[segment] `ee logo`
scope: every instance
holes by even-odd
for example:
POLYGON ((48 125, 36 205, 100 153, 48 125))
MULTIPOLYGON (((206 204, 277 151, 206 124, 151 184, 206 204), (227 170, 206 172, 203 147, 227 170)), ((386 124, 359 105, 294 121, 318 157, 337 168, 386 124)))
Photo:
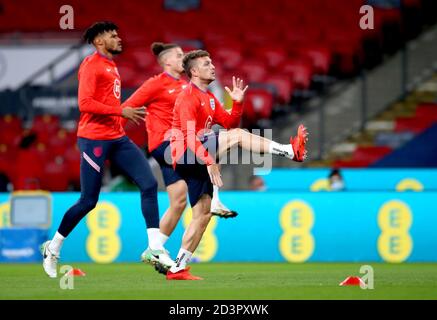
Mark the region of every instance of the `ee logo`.
POLYGON ((314 251, 315 243, 314 238, 311 232, 314 222, 314 214, 312 209, 306 202, 299 200, 294 200, 285 205, 281 211, 280 216, 280 225, 284 232, 281 237, 279 243, 279 248, 282 255, 288 262, 304 262, 310 258, 314 251))
POLYGON ((384 204, 379 211, 378 218, 378 224, 381 230, 381 233, 378 239, 378 251, 383 260, 394 263, 399 263, 405 261, 411 254, 413 246, 413 242, 409 233, 412 223, 412 213, 408 205, 402 201, 398 200, 391 200, 384 204))
POLYGON ((90 232, 86 242, 86 248, 88 254, 92 260, 98 263, 111 263, 117 258, 121 250, 121 242, 118 233, 121 223, 121 216, 117 207, 111 203, 107 202, 102 202, 97 204, 96 208, 91 211, 87 216, 87 226, 90 232))

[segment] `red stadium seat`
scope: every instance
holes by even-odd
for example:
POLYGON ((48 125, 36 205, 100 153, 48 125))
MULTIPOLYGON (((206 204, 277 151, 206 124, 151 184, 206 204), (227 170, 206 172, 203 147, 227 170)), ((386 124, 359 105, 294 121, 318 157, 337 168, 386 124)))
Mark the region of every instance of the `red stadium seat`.
POLYGON ((134 88, 140 85, 141 84, 138 78, 138 70, 134 62, 125 62, 123 63, 118 63, 117 65, 118 71, 122 80, 122 87, 125 87, 134 88))
POLYGON ((282 73, 289 75, 293 81, 294 85, 296 89, 306 90, 310 88, 313 72, 312 67, 312 63, 307 59, 297 58, 299 59, 290 60, 286 61, 282 66, 282 73))
POLYGON ((333 163, 333 167, 338 168, 358 168, 367 167, 371 164, 369 161, 359 160, 337 160, 333 163))
POLYGON ((362 65, 364 58, 364 52, 362 46, 363 37, 360 32, 344 30, 344 28, 336 27, 332 27, 329 33, 326 33, 323 42, 329 49, 337 60, 337 68, 340 73, 347 75, 355 74, 360 66, 362 65))
POLYGON ((44 165, 44 169, 43 176, 41 180, 41 188, 45 190, 54 191, 67 191, 69 183, 69 178, 68 167, 65 163, 63 157, 59 156, 44 165))
POLYGON ((229 47, 221 47, 211 48, 210 53, 214 64, 220 64, 224 69, 231 70, 237 68, 242 62, 243 57, 240 48, 229 47))
POLYGON ((282 63, 286 61, 287 57, 287 53, 285 49, 280 47, 275 48, 271 47, 261 47, 254 50, 254 54, 257 58, 262 59, 266 62, 266 65, 270 68, 280 68, 282 63))
POLYGON ((49 154, 54 155, 63 155, 67 149, 68 148, 75 143, 76 137, 76 133, 74 132, 69 132, 64 129, 60 129, 57 133, 49 138, 48 143, 48 147, 47 147, 49 154))
POLYGON ((287 104, 290 103, 292 95, 293 95, 293 83, 290 77, 286 75, 270 75, 266 77, 264 81, 265 83, 273 85, 276 89, 278 97, 278 102, 287 104))
POLYGON ((43 176, 43 170, 44 162, 41 158, 39 152, 34 147, 29 149, 21 149, 18 153, 17 158, 15 164, 14 175, 11 180, 13 184, 15 190, 32 190, 41 188, 41 180, 43 176))
POLYGON ((263 82, 264 79, 267 74, 267 68, 264 62, 257 60, 249 60, 249 59, 244 61, 244 63, 238 68, 245 76, 245 80, 246 78, 249 83, 258 83, 263 82))
POLYGON ((78 189, 80 185, 80 165, 81 157, 80 152, 77 145, 75 145, 67 149, 64 155, 65 164, 67 167, 68 178, 69 182, 76 186, 78 189))
POLYGON ((137 66, 143 69, 141 70, 146 69, 157 62, 156 58, 148 47, 143 47, 145 48, 133 48, 131 54, 137 66))
POLYGON ((358 147, 354 152, 352 158, 352 160, 357 161, 367 161, 370 163, 369 164, 374 162, 392 152, 392 150, 390 147, 382 146, 370 146, 366 147, 358 147))
POLYGON ((38 141, 45 143, 54 135, 60 130, 60 122, 58 117, 47 114, 42 115, 37 115, 33 120, 32 130, 36 133, 38 137, 38 141))
POLYGON ((255 124, 258 120, 263 119, 270 119, 273 107, 274 98, 271 92, 265 89, 249 89, 246 95, 245 100, 244 107, 243 120, 248 123, 249 126, 255 124))
POLYGON ((437 103, 423 103, 419 105, 418 105, 416 109, 416 117, 421 118, 427 118, 432 119, 435 123, 437 120, 437 103))
POLYGON ((307 57, 311 59, 312 63, 313 70, 315 74, 324 75, 328 73, 331 63, 331 53, 329 49, 323 46, 312 45, 302 48, 301 53, 302 56, 307 57))
POLYGON ((426 116, 424 117, 399 117, 396 119, 395 126, 395 132, 403 132, 408 131, 416 133, 419 133, 431 126, 435 121, 435 119, 426 116))
POLYGON ((15 171, 15 163, 17 158, 17 153, 16 149, 10 148, 6 145, 4 144, 0 144, 0 173, 4 173, 11 180, 14 175, 15 171))
POLYGON ((16 139, 16 137, 20 135, 22 128, 21 119, 15 116, 10 115, 7 115, 0 117, 0 143, 3 143, 7 145, 11 146, 15 143, 16 139))
POLYGON ((143 149, 146 146, 147 142, 147 133, 146 129, 145 124, 142 120, 139 125, 137 125, 131 121, 128 121, 125 126, 124 128, 127 135, 136 145, 143 149))

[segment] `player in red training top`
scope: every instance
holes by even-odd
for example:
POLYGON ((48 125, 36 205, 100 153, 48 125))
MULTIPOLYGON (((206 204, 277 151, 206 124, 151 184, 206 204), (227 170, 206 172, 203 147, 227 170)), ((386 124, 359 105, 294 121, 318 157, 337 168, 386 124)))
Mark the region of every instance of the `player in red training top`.
MULTIPOLYGON (((165 185, 169 196, 170 206, 160 221, 160 231, 165 236, 162 240, 164 244, 175 228, 186 206, 187 190, 187 184, 172 167, 170 154, 165 155, 165 151, 169 149, 169 138, 168 133, 172 126, 174 104, 179 93, 189 85, 181 77, 184 72, 182 65, 184 53, 179 45, 171 43, 167 44, 156 42, 151 45, 151 49, 163 69, 162 73, 149 79, 142 84, 129 99, 121 105, 136 108, 145 106, 147 111, 146 122, 148 137, 148 148, 150 153, 160 165, 165 185)), ((212 203, 212 214, 227 217, 236 215, 234 211, 229 211, 220 201, 218 195, 218 187, 215 185, 212 203)), ((149 250, 145 250, 141 257, 142 261, 154 264, 155 258, 149 250)), ((167 268, 171 267, 175 262, 168 260, 167 268)))
POLYGON ((223 108, 211 92, 207 90, 208 85, 215 80, 215 68, 207 51, 196 50, 189 53, 184 57, 183 64, 186 74, 191 80, 189 85, 178 97, 175 104, 174 115, 171 137, 171 155, 176 172, 180 174, 187 183, 193 218, 183 236, 181 248, 176 259, 176 263, 167 273, 167 280, 198 280, 202 278, 191 275, 187 266, 202 237, 211 217, 210 208, 213 185, 223 186, 217 159, 224 155, 234 146, 239 146, 246 150, 261 153, 269 153, 279 155, 300 162, 304 160, 306 156, 305 146, 307 141, 306 127, 299 125, 297 137, 290 139, 290 144, 283 145, 238 128, 234 129, 238 124, 242 113, 242 104, 247 86, 245 88, 242 80, 233 78, 233 91, 225 87, 233 102, 233 108, 230 114, 223 108), (211 131, 211 125, 218 123, 230 131, 221 131, 217 134, 211 131))
POLYGON ((65 214, 57 231, 52 240, 44 243, 41 248, 44 270, 51 277, 57 277, 57 264, 63 242, 83 217, 96 206, 101 186, 105 159, 109 159, 126 173, 137 185, 141 191, 141 208, 147 227, 149 246, 157 256, 166 251, 160 243, 159 218, 157 195, 157 184, 145 155, 125 134, 122 124, 122 117, 137 122, 143 120, 146 109, 122 108, 120 103, 121 87, 121 81, 115 64, 112 60, 113 56, 122 52, 122 44, 117 32, 118 28, 113 22, 97 22, 87 29, 84 35, 84 40, 95 46, 97 52, 85 58, 80 67, 78 75, 79 82, 78 99, 80 114, 78 129, 78 144, 81 154, 81 197, 65 214))

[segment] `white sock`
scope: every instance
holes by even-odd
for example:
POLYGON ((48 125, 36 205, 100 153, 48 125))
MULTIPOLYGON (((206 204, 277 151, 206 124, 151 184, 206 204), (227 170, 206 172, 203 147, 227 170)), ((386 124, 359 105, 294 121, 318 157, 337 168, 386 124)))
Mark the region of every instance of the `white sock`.
POLYGON ((215 185, 213 185, 213 196, 212 201, 218 203, 220 202, 219 195, 219 187, 215 185))
POLYGON ((161 232, 159 232, 160 241, 162 246, 164 246, 167 241, 169 237, 169 236, 166 235, 161 232))
POLYGON ((58 256, 59 256, 65 237, 63 236, 58 232, 56 232, 48 247, 49 251, 54 254, 58 256))
POLYGON ((192 252, 190 252, 182 248, 180 248, 179 252, 175 261, 175 264, 170 268, 170 272, 175 273, 186 268, 186 266, 189 262, 192 256, 192 252))
POLYGON ((163 248, 160 232, 159 228, 148 228, 147 230, 148 238, 149 248, 153 250, 162 250, 163 248))
POLYGON ((284 145, 282 144, 277 143, 273 141, 269 144, 269 153, 282 156, 291 159, 295 158, 294 157, 294 153, 291 144, 284 145))

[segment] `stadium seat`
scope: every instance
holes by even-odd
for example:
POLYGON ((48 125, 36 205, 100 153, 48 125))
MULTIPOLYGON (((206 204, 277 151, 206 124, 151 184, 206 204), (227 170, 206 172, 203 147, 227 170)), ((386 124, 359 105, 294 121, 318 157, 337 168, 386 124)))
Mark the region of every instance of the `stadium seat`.
POLYGON ((332 165, 333 167, 338 168, 360 168, 369 166, 371 164, 369 161, 359 160, 336 160, 332 165))
POLYGON ((253 54, 257 57, 264 60, 269 68, 281 68, 282 63, 286 61, 287 57, 287 53, 285 48, 277 47, 260 47, 256 49, 255 49, 253 54))
POLYGON ((21 119, 15 116, 10 115, 6 115, 1 117, 0 118, 0 144, 5 144, 11 146, 16 142, 16 137, 19 136, 22 130, 22 126, 21 119))
POLYGON ((32 190, 41 188, 41 180, 43 176, 43 164, 44 162, 41 158, 39 152, 34 147, 29 149, 22 149, 18 152, 17 157, 15 162, 14 175, 11 179, 15 190, 32 190))
POLYGON ((358 147, 354 152, 351 160, 359 162, 363 161, 364 162, 369 162, 370 165, 372 163, 383 157, 393 151, 392 150, 391 148, 386 146, 368 146, 366 147, 358 147))
POLYGON ((69 132, 64 129, 60 129, 57 133, 50 137, 47 142, 48 144, 48 149, 47 147, 49 154, 50 154, 54 156, 59 155, 63 155, 69 146, 73 145, 75 143, 76 139, 76 133, 74 132, 69 132))
POLYGON ((311 84, 313 72, 312 67, 312 63, 308 59, 296 58, 298 59, 288 60, 283 64, 282 69, 283 74, 290 76, 296 89, 304 90, 308 90, 311 84))
POLYGON ((396 149, 400 147, 407 142, 414 138, 415 134, 411 132, 405 131, 407 132, 401 132, 397 133, 393 132, 381 132, 377 134, 374 140, 375 145, 380 146, 387 146, 393 149, 396 149))
POLYGON ((243 119, 247 124, 249 126, 255 125, 258 120, 263 119, 269 119, 271 115, 273 107, 274 98, 271 92, 265 89, 249 89, 246 95, 243 115, 243 119))
POLYGON ((427 118, 431 120, 432 118, 436 123, 437 119, 437 103, 423 103, 418 105, 416 109, 415 116, 419 118, 427 118))
POLYGON ((14 177, 15 169, 15 164, 17 153, 18 152, 14 149, 9 147, 5 144, 0 144, 0 173, 4 173, 9 179, 10 180, 14 177))
POLYGON ((60 122, 59 117, 48 114, 38 115, 33 119, 32 131, 36 133, 38 137, 38 141, 45 143, 47 143, 50 138, 57 133, 60 129, 60 122))
POLYGON ((117 66, 120 76, 122 80, 122 87, 134 88, 140 86, 142 82, 139 76, 138 77, 139 72, 135 64, 135 62, 131 61, 129 62, 125 61, 127 62, 118 63, 117 66))
POLYGON ((280 103, 286 104, 290 103, 293 93, 293 83, 290 77, 286 75, 270 75, 265 78, 264 82, 272 85, 276 88, 277 96, 277 101, 280 103))
POLYGON ((243 57, 240 49, 234 47, 226 46, 224 47, 214 47, 209 50, 214 64, 220 64, 224 68, 228 70, 232 70, 238 67, 242 62, 243 57))
POLYGON ((75 145, 67 149, 64 155, 65 164, 67 168, 66 174, 67 174, 69 182, 70 183, 76 186, 77 189, 80 188, 80 167, 81 157, 80 152, 77 145, 75 145))
POLYGON ((65 163, 64 158, 58 155, 57 157, 48 162, 44 166, 43 171, 43 175, 41 179, 41 188, 45 190, 56 191, 67 191, 69 183, 68 167, 65 163))
POLYGON ((431 126, 435 121, 435 119, 426 116, 424 117, 400 117, 396 119, 395 124, 395 132, 401 132, 408 131, 416 133, 416 134, 421 132, 431 126))
POLYGON ((147 46, 145 44, 144 47, 137 47, 125 51, 130 51, 128 57, 124 57, 122 58, 127 59, 131 58, 140 69, 142 70, 146 69, 155 63, 156 63, 156 58, 151 51, 149 47, 145 47, 147 46))
POLYGON ((267 74, 267 71, 266 66, 263 61, 255 60, 251 59, 251 60, 248 59, 244 61, 244 63, 237 69, 241 71, 241 73, 245 75, 245 79, 247 79, 246 81, 250 83, 258 83, 263 82, 264 79, 267 74))
POLYGON ((125 126, 124 128, 127 135, 136 145, 143 149, 146 146, 147 142, 147 132, 145 126, 145 124, 142 120, 139 125, 137 125, 131 121, 128 121, 125 126))
POLYGON ((328 74, 330 67, 331 63, 331 59, 332 59, 330 50, 327 47, 314 45, 301 48, 303 49, 300 52, 301 56, 310 58, 312 62, 313 73, 320 75, 324 75, 328 74))

